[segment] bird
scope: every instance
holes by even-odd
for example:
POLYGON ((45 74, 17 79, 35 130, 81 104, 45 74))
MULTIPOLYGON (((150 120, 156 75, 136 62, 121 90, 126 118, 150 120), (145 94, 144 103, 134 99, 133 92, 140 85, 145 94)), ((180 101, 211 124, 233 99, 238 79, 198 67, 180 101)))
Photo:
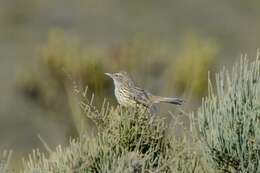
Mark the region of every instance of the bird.
POLYGON ((140 105, 154 111, 155 107, 153 106, 158 103, 168 103, 176 105, 182 105, 184 102, 184 100, 180 98, 176 97, 165 97, 153 95, 153 94, 137 86, 128 73, 124 71, 119 71, 121 72, 113 73, 105 73, 105 76, 106 75, 113 79, 114 87, 114 93, 118 103, 122 106, 125 107, 133 107, 137 105, 140 105))

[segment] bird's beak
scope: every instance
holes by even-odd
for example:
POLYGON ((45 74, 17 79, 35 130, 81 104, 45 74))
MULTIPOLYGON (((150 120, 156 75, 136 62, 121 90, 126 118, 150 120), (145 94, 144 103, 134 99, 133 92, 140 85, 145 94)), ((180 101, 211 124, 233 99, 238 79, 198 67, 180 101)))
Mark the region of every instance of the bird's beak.
POLYGON ((106 75, 112 78, 112 74, 110 73, 103 73, 106 75))

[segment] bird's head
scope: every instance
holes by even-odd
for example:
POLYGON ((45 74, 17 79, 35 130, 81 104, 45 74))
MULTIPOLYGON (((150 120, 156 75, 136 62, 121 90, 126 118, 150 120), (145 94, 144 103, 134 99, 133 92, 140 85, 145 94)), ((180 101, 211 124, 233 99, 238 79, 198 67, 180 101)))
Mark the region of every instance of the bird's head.
POLYGON ((130 77, 127 72, 123 71, 116 73, 106 73, 104 74, 112 78, 114 82, 115 86, 119 86, 123 84, 132 85, 133 83, 132 79, 130 77))

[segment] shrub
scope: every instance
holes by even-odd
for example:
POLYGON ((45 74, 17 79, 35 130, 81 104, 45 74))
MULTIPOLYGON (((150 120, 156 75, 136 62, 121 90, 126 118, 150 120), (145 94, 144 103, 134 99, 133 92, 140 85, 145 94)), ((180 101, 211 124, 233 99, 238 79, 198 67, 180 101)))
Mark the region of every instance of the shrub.
MULTIPOLYGON (((17 89, 22 95, 37 103, 47 110, 53 110, 58 112, 61 108, 67 106, 66 103, 67 99, 65 90, 71 78, 83 86, 88 85, 89 88, 96 91, 97 95, 107 95, 107 92, 110 87, 110 80, 103 75, 106 71, 102 59, 104 56, 101 49, 96 49, 83 46, 78 37, 70 33, 67 33, 58 29, 50 30, 47 41, 41 46, 37 52, 37 69, 26 69, 27 71, 17 79, 17 89)), ((99 101, 102 103, 103 98, 99 101)))
POLYGON ((56 151, 50 154, 49 158, 42 154, 36 149, 25 163, 25 167, 23 171, 27 173, 69 172, 76 172, 83 173, 87 172, 106 173, 113 172, 117 173, 126 172, 132 173, 151 172, 203 172, 199 157, 196 156, 196 150, 192 150, 186 137, 175 138, 173 137, 166 137, 166 129, 165 120, 161 118, 157 118, 152 121, 146 110, 138 108, 128 109, 124 109, 120 107, 114 108, 104 103, 100 111, 93 105, 93 100, 86 99, 84 94, 81 104, 82 111, 88 118, 92 120, 96 127, 97 131, 93 138, 85 134, 77 140, 71 140, 70 145, 65 148, 58 147, 56 151))
POLYGON ((206 39, 195 34, 187 34, 184 38, 181 46, 180 51, 176 58, 172 60, 168 69, 165 73, 165 80, 168 84, 165 89, 168 91, 172 91, 174 87, 178 93, 182 93, 186 92, 185 94, 189 95, 190 99, 194 97, 200 100, 202 96, 205 96, 207 89, 208 78, 207 77, 207 73, 210 69, 212 72, 217 62, 217 56, 219 52, 219 48, 216 42, 210 39, 206 39))
POLYGON ((246 57, 238 64, 236 64, 230 74, 226 69, 216 75, 216 88, 212 88, 211 82, 209 86, 209 96, 204 99, 202 105, 198 111, 198 125, 201 139, 205 153, 205 158, 213 167, 225 172, 248 172, 246 173, 260 172, 260 128, 259 124, 260 110, 260 84, 259 80, 260 70, 260 62, 258 58, 253 62, 249 63, 246 57))

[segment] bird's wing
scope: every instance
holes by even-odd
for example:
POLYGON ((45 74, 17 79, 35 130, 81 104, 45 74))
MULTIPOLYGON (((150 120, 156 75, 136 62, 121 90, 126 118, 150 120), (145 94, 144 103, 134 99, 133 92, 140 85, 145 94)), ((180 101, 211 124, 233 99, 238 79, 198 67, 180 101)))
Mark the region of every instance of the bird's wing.
POLYGON ((140 88, 136 87, 132 89, 135 91, 131 92, 134 95, 132 96, 137 103, 141 104, 146 107, 152 106, 151 105, 151 101, 150 101, 148 93, 144 90, 140 88))

